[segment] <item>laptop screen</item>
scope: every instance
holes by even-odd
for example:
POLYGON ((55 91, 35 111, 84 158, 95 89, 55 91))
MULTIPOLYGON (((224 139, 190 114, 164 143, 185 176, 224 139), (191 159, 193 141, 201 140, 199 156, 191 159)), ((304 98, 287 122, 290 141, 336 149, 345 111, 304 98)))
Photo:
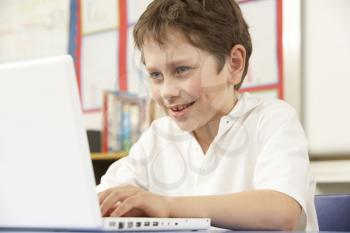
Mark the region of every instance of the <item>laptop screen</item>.
POLYGON ((52 58, 2 65, 0 67, 0 185, 1 189, 0 202, 0 227, 27 227, 50 228, 86 228, 90 229, 102 227, 102 222, 95 187, 93 172, 85 129, 82 123, 82 115, 72 58, 68 56, 61 56, 52 58))

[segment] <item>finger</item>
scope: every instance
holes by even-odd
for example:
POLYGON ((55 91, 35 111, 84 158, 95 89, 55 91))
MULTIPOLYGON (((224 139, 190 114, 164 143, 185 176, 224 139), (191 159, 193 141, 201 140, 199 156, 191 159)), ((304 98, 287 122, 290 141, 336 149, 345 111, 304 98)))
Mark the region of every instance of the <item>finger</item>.
POLYGON ((138 192, 137 191, 136 189, 126 188, 127 189, 121 188, 114 188, 112 192, 110 192, 100 205, 102 215, 105 216, 109 216, 107 215, 111 208, 116 208, 116 204, 119 202, 122 202, 129 197, 134 195, 138 192))
POLYGON ((112 190, 113 189, 108 189, 99 193, 98 194, 99 204, 101 204, 110 193, 112 190))
POLYGON ((141 199, 136 196, 132 196, 128 198, 115 209, 111 214, 111 216, 118 217, 120 217, 131 211, 131 210, 136 209, 138 208, 141 202, 141 199))
MULTIPOLYGON (((116 193, 112 192, 100 205, 101 213, 103 217, 109 216, 109 214, 112 210, 117 208, 120 205, 121 201, 119 200, 124 199, 125 199, 122 195, 121 193, 116 193)), ((126 193, 125 195, 127 195, 126 193)))
POLYGON ((130 190, 134 188, 136 188, 130 185, 121 185, 123 186, 118 186, 111 188, 105 190, 98 193, 98 196, 100 203, 103 202, 103 201, 112 191, 117 189, 124 190, 130 190))
POLYGON ((121 203, 122 202, 117 202, 114 206, 110 207, 107 211, 103 216, 104 217, 112 216, 111 215, 111 214, 121 203))

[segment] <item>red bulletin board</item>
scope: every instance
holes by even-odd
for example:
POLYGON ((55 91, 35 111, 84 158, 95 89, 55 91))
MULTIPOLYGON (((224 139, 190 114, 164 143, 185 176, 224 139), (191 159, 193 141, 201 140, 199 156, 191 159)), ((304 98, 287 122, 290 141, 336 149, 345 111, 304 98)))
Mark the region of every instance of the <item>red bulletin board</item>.
MULTIPOLYGON (((76 73, 83 109, 84 112, 93 112, 100 111, 102 107, 102 89, 101 92, 101 99, 99 104, 92 105, 87 104, 84 100, 83 95, 85 91, 82 84, 85 78, 82 74, 82 49, 84 45, 84 38, 85 36, 82 29, 83 20, 82 11, 82 0, 71 0, 70 7, 70 25, 69 52, 74 59, 75 63, 76 73)), ((115 15, 117 24, 114 28, 106 29, 102 32, 110 30, 116 30, 118 34, 118 38, 115 40, 116 48, 114 52, 117 57, 115 65, 117 71, 112 84, 104 88, 107 89, 124 91, 128 91, 127 82, 127 61, 126 57, 127 51, 127 7, 126 9, 127 0, 116 0, 116 13, 115 15)), ((92 34, 102 33, 98 31, 92 34)), ((99 59, 105 59, 103 56, 99 59)))
MULTIPOLYGON (((274 49, 267 51, 272 59, 268 60, 269 64, 265 64, 268 66, 272 63, 275 63, 275 68, 273 71, 269 70, 260 75, 267 77, 276 76, 273 82, 268 82, 254 83, 251 85, 244 85, 249 81, 246 80, 241 89, 242 93, 246 91, 261 94, 265 92, 276 92, 276 97, 282 99, 284 98, 283 87, 284 89, 283 74, 283 27, 282 29, 283 21, 282 8, 283 0, 241 0, 239 2, 244 16, 248 22, 249 27, 250 26, 253 43, 253 53, 252 57, 254 56, 254 52, 266 44, 262 44, 254 43, 254 36, 260 36, 252 33, 252 29, 259 23, 258 20, 262 20, 264 18, 271 18, 269 25, 263 25, 265 26, 272 27, 275 39, 275 41, 264 41, 268 44, 274 49), (260 19, 257 18, 256 21, 251 21, 247 20, 251 15, 248 8, 251 10, 255 8, 259 8, 262 10, 263 7, 271 10, 272 14, 268 14, 265 12, 261 12, 261 14, 257 14, 260 19)), ((254 68, 254 65, 260 65, 263 61, 263 59, 259 59, 258 64, 253 64, 250 61, 250 66, 254 68)), ((264 57, 267 53, 259 53, 264 57)), ((249 72, 246 78, 249 79, 249 72)), ((258 9, 254 11, 260 11, 258 9)))

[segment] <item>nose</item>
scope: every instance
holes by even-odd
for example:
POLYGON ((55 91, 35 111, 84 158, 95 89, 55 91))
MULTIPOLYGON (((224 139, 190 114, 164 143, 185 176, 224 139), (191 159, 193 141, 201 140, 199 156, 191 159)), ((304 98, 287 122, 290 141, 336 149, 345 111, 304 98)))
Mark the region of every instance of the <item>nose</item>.
POLYGON ((161 90, 161 94, 162 98, 169 100, 174 98, 175 97, 179 96, 180 92, 180 90, 178 84, 174 78, 172 77, 164 77, 164 80, 162 84, 161 90))

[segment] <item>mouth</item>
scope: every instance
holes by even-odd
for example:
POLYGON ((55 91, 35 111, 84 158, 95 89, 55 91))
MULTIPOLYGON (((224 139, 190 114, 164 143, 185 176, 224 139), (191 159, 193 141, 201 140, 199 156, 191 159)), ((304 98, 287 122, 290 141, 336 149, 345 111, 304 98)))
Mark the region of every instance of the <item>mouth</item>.
POLYGON ((179 105, 173 106, 175 107, 170 107, 171 110, 175 112, 183 111, 185 109, 191 106, 196 102, 194 100, 193 102, 185 104, 179 105))
POLYGON ((187 113, 189 109, 195 102, 196 101, 194 101, 189 103, 178 105, 177 105, 169 107, 170 113, 171 111, 171 115, 172 115, 176 118, 184 117, 186 113, 187 113))

